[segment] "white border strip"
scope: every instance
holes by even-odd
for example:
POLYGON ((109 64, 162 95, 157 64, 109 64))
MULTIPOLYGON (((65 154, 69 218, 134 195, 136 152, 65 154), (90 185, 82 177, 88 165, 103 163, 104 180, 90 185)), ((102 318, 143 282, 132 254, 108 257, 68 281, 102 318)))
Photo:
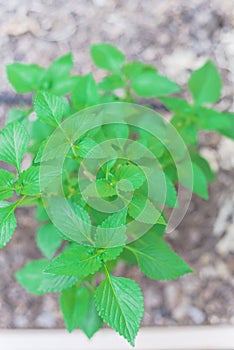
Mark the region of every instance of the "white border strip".
MULTIPOLYGON (((113 331, 109 329, 103 329, 96 334, 91 340, 88 340, 82 332, 76 331, 69 335, 65 330, 4 330, 3 328, 0 332, 0 348, 3 350, 123 350, 132 349, 130 345, 113 331)), ((159 327, 149 328, 142 328, 138 334, 135 350, 234 350, 234 326, 207 326, 199 327, 173 327, 163 328, 159 327)))

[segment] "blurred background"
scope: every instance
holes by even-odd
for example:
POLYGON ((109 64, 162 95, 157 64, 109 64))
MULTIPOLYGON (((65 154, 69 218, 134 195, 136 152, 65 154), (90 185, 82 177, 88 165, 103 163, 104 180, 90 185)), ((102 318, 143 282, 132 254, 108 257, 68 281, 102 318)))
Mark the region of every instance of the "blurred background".
MULTIPOLYGON (((14 61, 25 63, 35 63, 46 66, 54 59, 70 51, 74 53, 76 73, 83 74, 92 70, 98 80, 102 74, 92 66, 89 54, 90 43, 108 42, 118 46, 127 56, 129 60, 138 60, 155 65, 163 74, 185 86, 190 72, 200 66, 209 58, 215 62, 222 74, 224 87, 222 100, 217 104, 220 110, 234 111, 234 2, 230 0, 143 0, 20 0, 0 1, 0 126, 3 126, 6 113, 16 102, 14 94, 6 79, 5 65, 14 61)), ((185 276, 177 281, 165 282, 151 281, 143 276, 136 267, 128 267, 120 266, 119 272, 127 277, 136 279, 143 289, 146 310, 142 325, 152 326, 222 324, 234 324, 234 179, 234 145, 232 141, 220 137, 214 133, 203 133, 200 137, 202 155, 210 161, 212 167, 217 173, 217 182, 210 187, 210 199, 206 201, 194 196, 187 214, 181 225, 167 238, 177 252, 196 270, 196 274, 185 276)), ((48 328, 63 327, 63 322, 60 314, 56 295, 48 295, 41 297, 32 296, 22 289, 14 280, 14 273, 28 261, 41 257, 35 246, 34 238, 37 227, 32 210, 18 210, 18 228, 13 240, 0 254, 0 328, 48 328)))

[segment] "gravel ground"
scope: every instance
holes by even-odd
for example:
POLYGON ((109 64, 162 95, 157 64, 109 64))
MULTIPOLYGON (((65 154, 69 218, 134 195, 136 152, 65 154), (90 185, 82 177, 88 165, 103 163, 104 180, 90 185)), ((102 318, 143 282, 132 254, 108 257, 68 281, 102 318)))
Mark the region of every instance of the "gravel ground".
MULTIPOLYGON (((234 110, 233 100, 234 66, 234 5, 232 1, 178 0, 147 0, 143 1, 119 0, 65 0, 29 0, 14 0, 8 1, 0 0, 0 74, 1 78, 0 95, 0 124, 3 125, 5 113, 9 107, 2 99, 3 94, 12 91, 6 80, 4 69, 5 64, 15 61, 47 65, 55 58, 69 51, 74 51, 76 72, 85 73, 92 69, 98 79, 102 74, 95 70, 89 57, 89 45, 95 42, 106 41, 118 45, 127 55, 128 59, 136 59, 156 65, 160 71, 184 85, 191 69, 195 69, 208 58, 213 59, 221 70, 224 80, 223 98, 218 107, 223 110, 234 110)), ((183 222, 168 238, 173 247, 186 259, 197 272, 173 282, 163 282, 151 281, 142 276, 137 269, 120 266, 119 272, 138 281, 144 290, 146 311, 142 325, 173 325, 234 324, 234 259, 234 201, 233 197, 234 153, 233 142, 208 133, 201 136, 201 146, 203 155, 208 158, 218 174, 216 183, 210 187, 210 198, 208 202, 194 196, 188 212, 183 222)), ((0 252, 0 327, 19 328, 41 328, 64 327, 58 308, 56 294, 37 297, 28 294, 15 282, 13 276, 14 272, 29 260, 40 257, 34 242, 36 227, 32 210, 18 210, 18 229, 10 245, 0 252)))

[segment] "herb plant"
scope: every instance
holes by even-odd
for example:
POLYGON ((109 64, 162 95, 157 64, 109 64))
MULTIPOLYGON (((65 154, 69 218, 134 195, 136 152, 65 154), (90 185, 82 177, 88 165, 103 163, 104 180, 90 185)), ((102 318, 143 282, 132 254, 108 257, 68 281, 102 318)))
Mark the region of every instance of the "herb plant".
MULTIPOLYGON (((71 54, 60 57, 47 68, 32 64, 13 63, 7 66, 7 78, 18 94, 32 93, 32 104, 31 108, 11 109, 6 118, 6 124, 0 133, 0 160, 5 163, 0 172, 0 248, 5 247, 12 237, 17 225, 15 214, 16 207, 35 206, 35 215, 40 225, 35 237, 38 248, 44 257, 30 262, 15 274, 18 282, 29 292, 39 295, 51 292, 60 292, 60 306, 68 332, 80 327, 90 339, 105 321, 133 346, 144 311, 143 296, 139 286, 134 280, 113 275, 120 260, 130 265, 137 264, 142 273, 151 279, 160 280, 175 279, 193 270, 168 246, 164 239, 167 223, 166 215, 161 208, 162 201, 160 195, 155 202, 147 193, 147 182, 147 161, 142 169, 137 161, 117 156, 100 163, 100 157, 94 157, 100 165, 95 177, 86 170, 89 184, 84 181, 82 194, 76 176, 86 157, 106 141, 117 139, 119 144, 111 144, 112 150, 117 148, 128 155, 131 150, 135 158, 140 157, 137 146, 142 145, 156 157, 165 177, 165 186, 163 191, 165 207, 178 207, 177 189, 180 182, 202 198, 208 199, 208 184, 214 180, 215 176, 208 163, 199 153, 198 137, 200 130, 212 130, 234 140, 234 114, 217 110, 209 107, 220 99, 222 86, 221 77, 214 64, 209 60, 199 69, 193 72, 188 82, 188 89, 192 98, 187 100, 180 97, 181 89, 177 84, 159 73, 155 67, 137 61, 127 62, 124 54, 112 45, 103 43, 91 46, 91 56, 95 66, 108 72, 98 84, 91 73, 82 76, 70 74, 73 68, 73 58, 71 54), (113 124, 97 126, 77 139, 66 143, 68 147, 61 166, 63 194, 73 213, 72 217, 67 215, 62 204, 57 203, 57 213, 60 218, 62 230, 55 222, 43 197, 45 191, 41 184, 41 166, 45 159, 50 166, 50 158, 42 158, 50 139, 56 129, 63 130, 63 123, 79 112, 93 110, 97 106, 135 106, 139 99, 149 108, 156 99, 171 115, 169 124, 182 140, 188 153, 193 176, 189 176, 189 181, 178 176, 176 162, 171 153, 163 143, 149 132, 126 124, 113 124), (93 203, 100 197, 110 206, 119 197, 125 205, 115 212, 99 212, 87 199, 93 197, 93 203), (145 233, 128 241, 125 227, 134 220, 149 226, 145 233), (31 162, 27 169, 22 170, 22 161, 26 153, 30 155, 31 162), (71 230, 69 224, 74 218, 79 220, 77 229, 71 230), (80 232, 86 233, 86 240, 80 238, 80 232), (89 228, 96 227, 95 235, 89 228), (140 216, 145 207, 144 215, 140 216), (127 140, 133 141, 128 145, 127 140)), ((49 192, 54 190, 53 178, 46 177, 49 192)), ((160 191, 161 182, 158 178, 157 190, 160 191)), ((183 161, 183 153, 178 161, 183 161)), ((170 143, 170 134, 166 135, 170 143)))

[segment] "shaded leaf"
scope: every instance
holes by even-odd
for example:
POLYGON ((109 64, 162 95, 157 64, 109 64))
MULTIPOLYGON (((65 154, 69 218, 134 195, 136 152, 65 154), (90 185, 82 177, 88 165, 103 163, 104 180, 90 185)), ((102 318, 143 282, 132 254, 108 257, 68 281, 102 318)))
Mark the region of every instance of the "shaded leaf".
POLYGON ((62 291, 60 298, 60 306, 63 316, 66 327, 70 333, 71 332, 78 327, 81 321, 87 312, 89 304, 89 292, 85 287, 81 286, 75 286, 73 287, 62 291))
POLYGON ((46 258, 51 259, 60 247, 62 243, 62 240, 61 235, 58 229, 51 223, 47 223, 38 229, 36 239, 37 245, 39 249, 46 258))
POLYGON ((158 237, 153 230, 136 241, 128 246, 130 250, 134 253, 138 261, 139 267, 144 274, 150 278, 158 280, 168 280, 175 279, 179 277, 192 271, 188 265, 175 253, 170 249, 166 242, 163 241, 162 238, 158 237))

